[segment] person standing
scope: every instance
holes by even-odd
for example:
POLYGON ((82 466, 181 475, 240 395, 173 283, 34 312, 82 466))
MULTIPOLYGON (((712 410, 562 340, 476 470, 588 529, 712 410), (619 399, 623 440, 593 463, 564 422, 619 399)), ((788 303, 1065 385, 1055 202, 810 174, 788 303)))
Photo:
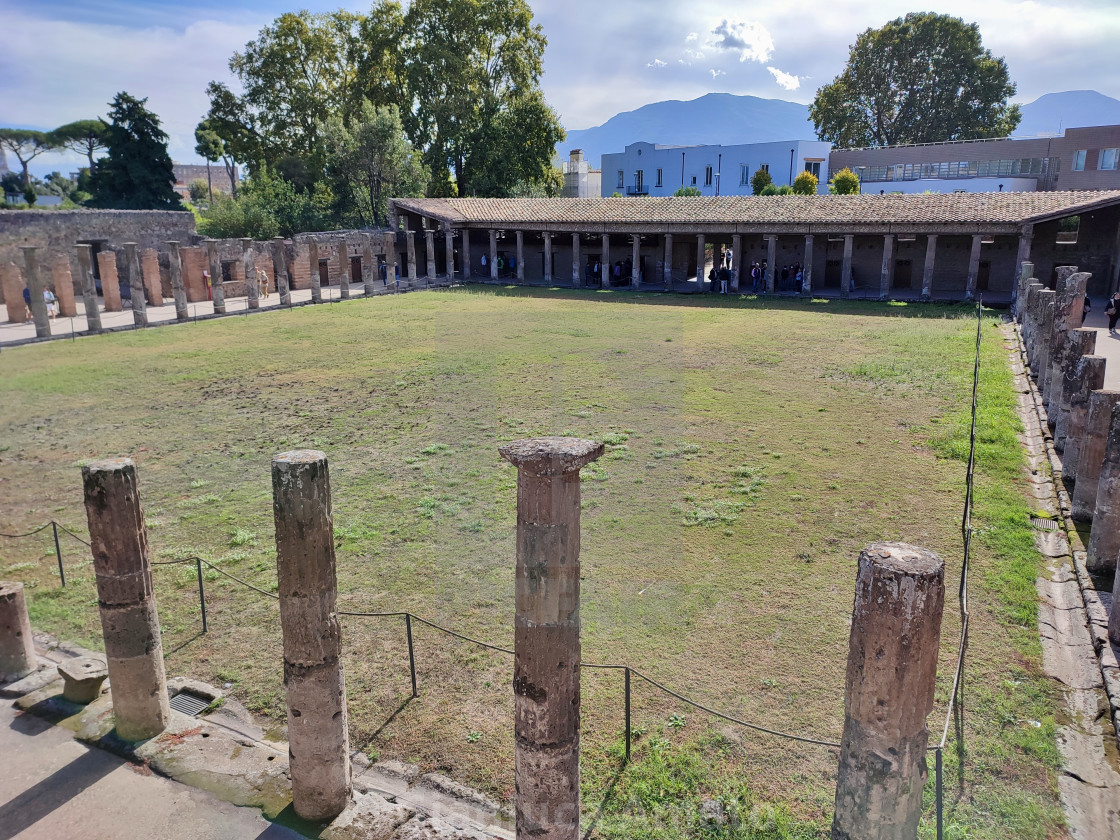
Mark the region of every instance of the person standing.
POLYGON ((1091 310, 1091 301, 1087 292, 1084 297, 1084 304, 1081 322, 1083 326, 1087 316, 1091 310))
POLYGON ((1108 330, 1110 334, 1115 334, 1117 321, 1120 319, 1120 291, 1114 293, 1107 303, 1105 309, 1105 313, 1108 317, 1108 330))

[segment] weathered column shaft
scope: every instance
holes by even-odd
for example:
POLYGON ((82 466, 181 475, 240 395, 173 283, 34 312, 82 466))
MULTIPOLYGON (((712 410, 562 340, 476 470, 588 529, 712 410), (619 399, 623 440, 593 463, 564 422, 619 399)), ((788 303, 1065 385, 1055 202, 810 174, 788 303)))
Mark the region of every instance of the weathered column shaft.
POLYGON ((641 239, 640 235, 632 235, 631 279, 630 277, 631 286, 635 289, 638 289, 640 285, 640 251, 641 239))
POLYGON ((489 230, 489 255, 488 259, 489 263, 489 275, 492 280, 496 280, 499 278, 497 260, 497 230, 489 230))
POLYGON ((19 582, 0 581, 0 682, 11 682, 22 678, 33 672, 37 667, 33 638, 26 603, 23 584, 19 582))
POLYGON ((107 250, 97 252, 96 257, 102 289, 104 312, 117 312, 122 311, 122 301, 120 293, 119 278, 115 251, 107 250))
POLYGON ((966 287, 966 296, 968 300, 972 300, 976 295, 982 243, 982 234, 973 234, 972 240, 969 263, 966 287))
POLYGON ((810 234, 805 236, 804 250, 802 272, 802 284, 801 293, 806 295, 812 292, 813 253, 814 243, 814 236, 810 234))
POLYGON ((1024 347, 1027 354, 1027 360, 1029 365, 1033 348, 1032 342, 1035 317, 1035 309, 1037 305, 1037 294, 1044 289, 1044 285, 1035 280, 1027 284, 1023 305, 1023 312, 1021 322, 1021 331, 1024 347))
POLYGON ((921 297, 926 300, 930 299, 932 295, 932 289, 936 258, 937 238, 937 234, 929 234, 927 237, 927 246, 923 271, 922 286, 921 297))
POLYGON ((551 283, 553 275, 552 234, 548 232, 542 233, 544 246, 544 278, 547 283, 551 283))
POLYGON ((696 275, 698 287, 702 291, 704 282, 706 278, 705 266, 706 260, 706 243, 704 234, 697 234, 697 241, 696 275))
POLYGON ((1020 262, 1020 272, 1015 289, 1015 293, 1012 310, 1014 319, 1021 323, 1023 318, 1026 293, 1026 289, 1033 277, 1034 271, 1034 267, 1032 263, 1028 262, 1020 262))
POLYGON ((294 810, 303 819, 320 821, 334 818, 346 807, 351 789, 346 695, 341 658, 341 632, 336 608, 337 588, 331 496, 327 458, 321 451, 301 450, 279 454, 272 462, 279 605, 284 653, 284 681, 288 711, 289 760, 294 810))
POLYGON ((470 240, 470 229, 464 228, 462 232, 462 246, 461 263, 464 281, 469 281, 473 273, 471 261, 470 240))
POLYGON ((431 229, 425 230, 426 250, 426 276, 430 281, 434 281, 436 274, 435 251, 435 231, 431 229))
POLYGON ((142 280, 146 294, 148 304, 152 306, 162 306, 164 301, 159 263, 159 255, 156 249, 148 248, 141 251, 140 260, 142 280))
POLYGON ((1083 358, 1083 368, 1078 374, 1082 387, 1071 397, 1070 430, 1063 455, 1063 474, 1075 477, 1074 488, 1071 494, 1071 515, 1076 521, 1091 522, 1095 512, 1101 466, 1103 462, 1113 407, 1120 404, 1120 391, 1103 389, 1105 365, 1103 357, 1089 356, 1083 358))
POLYGON ((673 235, 669 233, 664 234, 664 253, 663 274, 665 285, 667 290, 671 290, 672 286, 673 256, 673 235))
POLYGON ((210 274, 211 294, 213 305, 214 314, 224 314, 226 310, 224 294, 224 288, 220 258, 217 249, 217 242, 211 238, 205 242, 208 261, 208 269, 210 274))
POLYGON ((258 278, 256 272, 252 238, 242 238, 240 242, 242 249, 242 269, 246 285, 247 308, 251 310, 259 309, 260 303, 260 291, 258 278))
POLYGON ((147 535, 135 465, 128 457, 96 461, 82 468, 85 503, 117 734, 126 742, 151 738, 163 731, 170 719, 159 621, 153 592, 147 535))
POLYGON ((854 236, 849 234, 844 236, 844 244, 841 271, 841 295, 846 297, 850 295, 853 289, 852 276, 852 257, 854 236))
MULTIPOLYGON (((1021 227, 1020 236, 1015 264, 1016 270, 1031 259, 1031 250, 1033 235, 1033 224, 1026 224, 1021 227)), ((1033 264, 1032 269, 1028 276, 1033 276, 1033 264)))
POLYGON ((580 807, 579 758, 580 720, 580 468, 603 454, 603 444, 571 438, 545 438, 513 442, 500 448, 502 456, 518 467, 515 650, 513 686, 515 698, 515 785, 516 834, 519 840, 576 840, 579 836, 580 807))
MULTIPOLYGON (((742 249, 742 234, 732 234, 732 273, 731 288, 732 292, 738 293, 740 288, 740 281, 743 277, 740 265, 742 249)), ((806 236, 807 254, 805 281, 809 285, 811 274, 811 250, 812 236, 806 236)))
POLYGON ((58 304, 58 315, 65 317, 77 317, 77 312, 73 281, 71 272, 69 256, 64 253, 57 253, 52 257, 51 267, 52 281, 58 304))
POLYGON ((882 301, 889 297, 891 284, 893 279, 894 263, 894 250, 895 236, 892 234, 885 234, 883 238, 883 255, 881 269, 879 296, 882 301))
POLYGON ((929 734, 926 720, 933 707, 944 593, 944 563, 936 554, 926 549, 900 543, 874 543, 860 553, 847 664, 844 724, 831 835, 834 840, 916 840, 922 808, 922 793, 927 776, 926 755, 929 734))
POLYGON ((291 293, 287 260, 284 244, 284 238, 278 236, 273 239, 271 245, 275 283, 280 305, 291 305, 291 293))
POLYGON ((348 245, 345 238, 339 241, 338 248, 339 281, 340 299, 349 299, 350 295, 350 286, 351 280, 348 245))
MULTIPOLYGON (((1068 333, 1065 340, 1065 347, 1061 357, 1061 366, 1058 382, 1054 384, 1058 403, 1049 415, 1054 421, 1053 441, 1057 451, 1064 451, 1068 432, 1071 396, 1079 383, 1077 376, 1077 367, 1082 357, 1095 354, 1096 334, 1094 329, 1077 328, 1068 333)), ((1076 477, 1071 475, 1071 481, 1076 477)))
POLYGON ((92 270, 92 259, 91 246, 87 244, 80 244, 76 246, 76 251, 80 274, 84 307, 87 321, 87 331, 92 332, 100 332, 102 328, 95 281, 92 270))
POLYGON ((602 239, 600 263, 600 283, 602 288, 609 288, 611 284, 612 269, 611 262, 611 247, 609 234, 603 234, 602 239))
POLYGON ((129 285, 131 296, 131 307, 135 325, 142 327, 147 326, 148 322, 146 302, 138 250, 136 243, 124 243, 124 247, 129 275, 129 285))
MULTIPOLYGON (((375 293, 375 282, 377 265, 373 252, 371 234, 361 234, 361 241, 362 278, 364 295, 370 296, 375 293)), ((447 264, 453 269, 453 260, 447 264)))
POLYGON ((23 296, 24 283, 18 267, 13 263, 0 264, 0 282, 2 286, 8 320, 12 323, 24 323, 28 318, 27 308, 23 296))
POLYGON ((525 282, 524 251, 524 232, 520 229, 515 232, 516 244, 515 243, 516 252, 516 277, 519 282, 525 282))
MULTIPOLYGON (((453 283, 455 278, 455 262, 454 239, 454 230, 447 226, 444 230, 445 247, 446 276, 449 283, 453 283)), ((520 249, 518 255, 519 279, 524 279, 522 255, 520 249)), ((522 234, 519 230, 519 246, 520 246, 522 234)))
POLYGON ((41 338, 50 337, 51 333, 49 314, 44 297, 44 284, 39 272, 37 251, 39 246, 22 246, 25 265, 25 275, 30 297, 30 307, 37 337, 41 338))
POLYGON ((1045 379, 1042 389, 1046 407, 1051 424, 1055 419, 1052 413, 1060 403, 1061 387, 1061 373, 1064 356, 1068 349, 1067 337, 1071 331, 1080 327, 1087 283, 1092 274, 1075 272, 1059 277, 1054 314, 1049 333, 1049 348, 1047 368, 1042 373, 1045 379))
POLYGON ((764 237, 767 241, 767 261, 765 277, 765 286, 767 293, 773 293, 775 290, 775 281, 776 245, 777 235, 768 235, 764 237))
POLYGON ((310 275, 310 287, 311 301, 314 303, 321 303, 322 299, 322 288, 319 249, 317 240, 313 237, 308 240, 308 256, 310 275))
POLYGON ((405 229, 406 247, 408 279, 410 287, 415 287, 418 279, 417 268, 415 234, 411 229, 405 229))
POLYGON ((583 281, 581 257, 580 238, 580 233, 572 233, 572 281, 574 286, 579 287, 584 285, 583 281))
POLYGON ((182 265, 182 259, 180 249, 180 242, 171 240, 168 244, 169 252, 169 273, 176 317, 177 321, 186 321, 189 316, 187 295, 183 280, 182 265))
POLYGON ((1031 365, 1031 369, 1041 390, 1045 381, 1044 371, 1048 370, 1050 355, 1049 337, 1056 306, 1056 291, 1046 289, 1038 293, 1038 326, 1034 334, 1034 346, 1035 350, 1031 365))
POLYGON ((1106 574, 1116 570, 1118 552, 1120 552, 1120 405, 1113 405, 1110 415, 1108 432, 1098 479, 1095 507, 1087 550, 1086 567, 1091 573, 1106 574))

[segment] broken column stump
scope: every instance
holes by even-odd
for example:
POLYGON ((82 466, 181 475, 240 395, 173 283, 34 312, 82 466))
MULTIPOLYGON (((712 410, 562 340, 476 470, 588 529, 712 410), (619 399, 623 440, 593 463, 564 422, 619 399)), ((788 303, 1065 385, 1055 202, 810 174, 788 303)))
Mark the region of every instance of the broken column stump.
POLYGON ((940 632, 944 599, 944 563, 938 555, 926 549, 901 543, 875 543, 860 552, 847 665, 844 727, 841 747, 831 837, 835 840, 916 840, 922 805, 922 794, 927 776, 926 752, 929 736, 926 720, 933 707, 940 632))
POLYGON ((519 840, 575 840, 579 837, 580 803, 579 758, 580 736, 580 468, 603 455, 603 444, 572 438, 553 437, 516 441, 500 448, 501 456, 518 467, 517 512, 515 655, 513 686, 515 698, 515 787, 516 833, 519 840))
POLYGON ((37 251, 39 246, 22 246, 25 264, 25 277, 30 296, 30 307, 37 337, 42 338, 50 337, 51 333, 49 315, 46 302, 44 298, 44 284, 39 272, 37 251))
POLYGON ((179 241, 169 241, 169 275, 173 298, 176 317, 177 321, 185 321, 189 318, 187 294, 183 279, 182 260, 179 241))
MULTIPOLYGON (((1088 411, 1092 392, 1104 387, 1106 360, 1103 356, 1083 356, 1075 368, 1074 379, 1071 385, 1070 407, 1062 458, 1063 474, 1078 476, 1079 472, 1082 452, 1087 441, 1085 437, 1088 411)), ((1107 433, 1107 419, 1102 423, 1100 450, 1103 456, 1104 437, 1107 433)), ((1095 488, 1092 495, 1087 501, 1090 511, 1095 499, 1095 488)))
POLYGON ((131 305, 135 325, 141 327, 148 326, 148 320, 145 293, 138 250, 136 243, 124 243, 129 275, 129 284, 131 296, 131 305))
POLYGON ((107 666, 102 660, 91 657, 82 657, 67 660, 59 664, 57 669, 64 682, 63 697, 68 701, 84 705, 90 703, 100 695, 102 685, 108 674, 107 666))
POLYGON ((1073 392, 1080 385, 1077 376, 1078 365, 1082 357, 1094 354, 1097 334, 1096 329, 1078 328, 1069 332, 1066 336, 1061 358, 1060 381, 1055 384, 1057 403, 1049 410, 1050 418, 1054 423, 1053 439, 1055 448, 1060 452, 1064 451, 1068 429, 1071 397, 1073 392))
POLYGON ((120 293, 119 278, 116 253, 110 250, 97 251, 96 257, 98 272, 101 281, 104 312, 122 312, 122 301, 120 293))
POLYGON ((10 682, 21 679, 34 671, 37 667, 37 661, 22 582, 0 581, 0 682, 10 682))
POLYGON ((1107 574, 1115 570, 1120 549, 1120 405, 1114 404, 1111 408, 1107 438, 1097 483, 1097 492, 1091 530, 1087 550, 1086 568, 1092 573, 1107 574))
POLYGON ((91 333, 100 332, 102 328, 96 290, 95 279, 92 272, 92 253, 91 246, 87 244, 79 244, 75 247, 80 271, 83 300, 87 322, 87 331, 91 333))
POLYGON ((351 784, 346 698, 341 657, 341 636, 336 604, 337 590, 331 498, 327 458, 321 451, 297 450, 274 456, 272 464, 280 616, 284 650, 284 681, 288 711, 289 760, 294 809, 301 818, 318 821, 332 819, 344 810, 350 798, 351 784))
MULTIPOLYGON (((1076 429, 1071 409, 1071 431, 1063 458, 1063 473, 1073 475, 1075 479, 1071 500, 1071 515, 1075 520, 1085 522, 1092 521, 1095 511, 1100 471, 1104 458, 1113 405, 1120 404, 1120 391, 1099 389, 1089 393, 1082 419, 1076 429)), ((1099 379, 1103 384, 1103 364, 1099 379)))
POLYGON ((285 241, 283 237, 275 237, 272 241, 271 246, 274 274, 274 283, 279 299, 280 305, 287 306, 291 304, 291 299, 288 266, 285 250, 285 241))
POLYGON ((170 717, 159 622, 153 591, 148 542, 135 465, 130 458, 114 458, 97 461, 82 468, 85 503, 117 734, 122 740, 137 741, 151 738, 163 731, 170 717))
POLYGON ((23 323, 28 320, 29 314, 23 296, 24 283, 19 268, 13 263, 0 264, 0 284, 2 288, 8 320, 12 323, 23 323))

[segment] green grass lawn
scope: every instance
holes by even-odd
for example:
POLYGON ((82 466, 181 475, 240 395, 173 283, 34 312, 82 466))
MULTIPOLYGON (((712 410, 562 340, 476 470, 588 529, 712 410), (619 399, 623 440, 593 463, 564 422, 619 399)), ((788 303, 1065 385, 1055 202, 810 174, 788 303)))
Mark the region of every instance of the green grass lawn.
MULTIPOLYGON (((98 457, 126 454, 136 458, 155 560, 197 554, 267 589, 276 587, 269 458, 289 448, 321 448, 330 456, 341 604, 348 610, 406 610, 499 645, 512 645, 515 470, 496 453, 501 442, 549 433, 604 440, 607 452, 583 473, 583 653, 585 661, 627 663, 707 705, 764 725, 828 740, 840 739, 848 627, 858 551, 873 540, 905 540, 939 551, 947 562, 947 602, 932 741, 939 737, 959 633, 955 599, 975 324, 972 309, 839 302, 716 300, 602 293, 467 288, 390 297, 5 350, 0 359, 0 531, 15 531, 53 517, 84 534, 80 465, 98 457)), ((1065 837, 1056 795, 1055 692, 1040 673, 1033 584, 1039 561, 1032 549, 1007 354, 994 318, 984 325, 981 431, 970 647, 966 674, 963 770, 952 747, 946 755, 947 836, 956 838, 1065 837)), ((585 816, 596 837, 819 837, 828 834, 837 751, 777 739, 710 718, 635 682, 635 760, 621 773, 622 674, 584 671, 583 766, 585 816), (721 799, 733 817, 725 827, 704 824, 694 809, 701 799, 721 799)), ((346 618, 343 625, 352 736, 371 756, 412 761, 508 799, 513 794, 510 658, 419 627, 416 642, 421 697, 411 703, 403 622, 346 618)), ((169 671, 233 685, 233 695, 255 711, 283 719, 279 625, 275 602, 208 572, 209 635, 200 636, 193 566, 168 566, 154 571, 169 671)), ((96 646, 99 628, 90 562, 77 543, 65 544, 71 586, 58 590, 48 533, 37 541, 0 541, 0 574, 28 582, 37 627, 96 646)), ((933 836, 931 781, 922 836, 933 836)))

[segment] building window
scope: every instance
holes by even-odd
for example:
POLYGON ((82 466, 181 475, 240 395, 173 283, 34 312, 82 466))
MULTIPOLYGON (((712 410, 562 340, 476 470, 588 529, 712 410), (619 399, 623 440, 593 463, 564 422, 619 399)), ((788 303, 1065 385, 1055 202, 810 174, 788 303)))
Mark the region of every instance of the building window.
POLYGON ((659 188, 663 186, 663 170, 659 167, 656 171, 656 187, 659 188))
POLYGON ((705 186, 711 186, 713 178, 713 169, 710 165, 705 167, 705 186))
POLYGON ((1056 244, 1076 244, 1078 239, 1080 217, 1075 215, 1060 219, 1058 223, 1058 229, 1056 240, 1056 244))
POLYGON ((759 169, 768 173, 769 173, 769 164, 760 164, 759 169))
POLYGON ((819 179, 821 163, 820 161, 805 161, 805 170, 819 179))
POLYGON ((1072 171, 1084 171, 1086 159, 1087 150, 1079 150, 1074 153, 1072 171))
POLYGON ((696 186, 697 182, 697 178, 695 175, 691 176, 691 186, 696 186))
POLYGON ((624 185, 624 170, 618 170, 617 175, 617 186, 620 190, 624 185))
POLYGON ((644 192, 644 170, 637 170, 635 173, 635 191, 638 195, 644 192))
POLYGON ((749 185, 749 166, 746 164, 740 164, 740 186, 745 186, 749 185))
POLYGON ((1100 151, 1098 166, 1098 170, 1116 170, 1120 161, 1120 148, 1105 148, 1100 151))

